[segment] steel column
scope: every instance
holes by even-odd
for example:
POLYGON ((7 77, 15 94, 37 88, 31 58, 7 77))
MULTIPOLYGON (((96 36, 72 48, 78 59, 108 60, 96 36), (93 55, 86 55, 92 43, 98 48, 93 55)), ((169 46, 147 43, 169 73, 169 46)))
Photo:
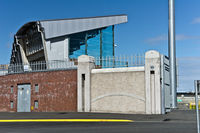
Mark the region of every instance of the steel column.
POLYGON ((114 35, 114 24, 112 27, 112 37, 113 41, 112 39, 113 43, 113 58, 115 55, 115 48, 114 35))
POLYGON ((172 108, 176 108, 177 106, 177 94, 176 96, 177 91, 176 86, 177 88, 176 81, 176 56, 175 39, 175 3, 174 1, 176 0, 169 0, 169 24, 168 39, 169 53, 170 69, 170 81, 172 96, 172 108))
POLYGON ((100 66, 102 66, 102 53, 103 55, 102 50, 102 29, 100 29, 100 66))
POLYGON ((199 88, 199 84, 198 80, 196 80, 194 81, 195 91, 195 99, 196 109, 196 113, 197 127, 197 133, 200 133, 199 128, 199 105, 198 98, 199 88))
POLYGON ((112 33, 113 45, 113 69, 115 66, 115 47, 114 34, 114 24, 112 27, 112 33))
POLYGON ((86 32, 85 39, 85 55, 88 55, 87 49, 88 45, 87 43, 88 35, 86 32))

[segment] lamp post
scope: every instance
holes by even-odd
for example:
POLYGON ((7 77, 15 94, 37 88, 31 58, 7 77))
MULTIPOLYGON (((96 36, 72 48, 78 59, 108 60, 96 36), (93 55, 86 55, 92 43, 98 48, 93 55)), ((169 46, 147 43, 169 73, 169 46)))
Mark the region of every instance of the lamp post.
POLYGON ((196 109, 196 113, 197 127, 197 133, 200 133, 199 126, 199 108, 198 95, 199 91, 200 87, 199 89, 200 80, 196 80, 194 81, 195 93, 195 101, 196 109))
POLYGON ((169 52, 168 51, 169 55, 170 69, 170 83, 172 95, 172 108, 176 108, 177 106, 177 98, 176 94, 177 90, 176 79, 176 55, 175 38, 175 0, 169 0, 169 22, 168 39, 168 44, 169 50, 168 48, 169 52))

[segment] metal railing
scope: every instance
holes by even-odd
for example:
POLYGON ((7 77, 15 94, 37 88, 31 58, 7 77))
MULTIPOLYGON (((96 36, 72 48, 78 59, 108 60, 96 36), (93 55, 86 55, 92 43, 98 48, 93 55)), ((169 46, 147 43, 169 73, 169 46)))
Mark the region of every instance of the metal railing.
POLYGON ((145 62, 145 56, 143 55, 134 55, 130 56, 125 56, 109 57, 97 57, 95 60, 95 64, 96 68, 112 68, 127 67, 135 67, 144 66, 145 62))
POLYGON ((55 70, 68 69, 72 69, 77 68, 77 60, 58 60, 54 61, 50 61, 46 62, 46 61, 35 62, 27 64, 10 64, 6 66, 9 66, 5 69, 6 68, 0 68, 0 75, 12 74, 16 73, 31 72, 44 71, 55 70))
MULTIPOLYGON (((71 59, 69 60, 58 60, 50 61, 46 62, 46 61, 35 62, 27 64, 14 64, 4 65, 0 65, 0 75, 4 75, 11 74, 29 72, 46 71, 64 69, 72 69, 77 68, 77 63, 78 65, 77 59, 71 59)), ((133 67, 144 66, 145 62, 145 58, 144 55, 135 55, 131 56, 127 56, 109 57, 99 57, 95 59, 95 67, 98 68, 110 68, 129 67, 133 67)))

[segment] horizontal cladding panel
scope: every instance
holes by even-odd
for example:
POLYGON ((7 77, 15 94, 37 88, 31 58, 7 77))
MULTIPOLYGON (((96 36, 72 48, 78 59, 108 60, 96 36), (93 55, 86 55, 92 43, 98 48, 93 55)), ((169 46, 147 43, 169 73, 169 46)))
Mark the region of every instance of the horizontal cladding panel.
POLYGON ((45 33, 45 38, 47 39, 56 37, 60 36, 67 35, 79 32, 81 32, 89 30, 96 29, 109 26, 127 22, 127 16, 112 16, 110 17, 90 18, 82 19, 65 20, 49 21, 41 21, 41 25, 44 29, 45 33))

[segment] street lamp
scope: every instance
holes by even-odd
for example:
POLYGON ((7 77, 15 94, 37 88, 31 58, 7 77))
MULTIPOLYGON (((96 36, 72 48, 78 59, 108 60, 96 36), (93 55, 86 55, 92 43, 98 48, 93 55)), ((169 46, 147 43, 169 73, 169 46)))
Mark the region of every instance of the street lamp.
POLYGON ((195 99, 196 109, 196 113, 197 127, 197 133, 200 133, 199 128, 199 105, 198 98, 198 94, 200 90, 199 91, 200 87, 200 80, 196 80, 194 81, 195 93, 195 99))
POLYGON ((172 108, 176 108, 177 106, 177 98, 176 94, 177 92, 176 77, 177 79, 176 74, 176 55, 175 38, 175 0, 169 0, 169 22, 168 39, 168 47, 169 53, 168 51, 169 56, 170 70, 170 82, 172 98, 172 108))

